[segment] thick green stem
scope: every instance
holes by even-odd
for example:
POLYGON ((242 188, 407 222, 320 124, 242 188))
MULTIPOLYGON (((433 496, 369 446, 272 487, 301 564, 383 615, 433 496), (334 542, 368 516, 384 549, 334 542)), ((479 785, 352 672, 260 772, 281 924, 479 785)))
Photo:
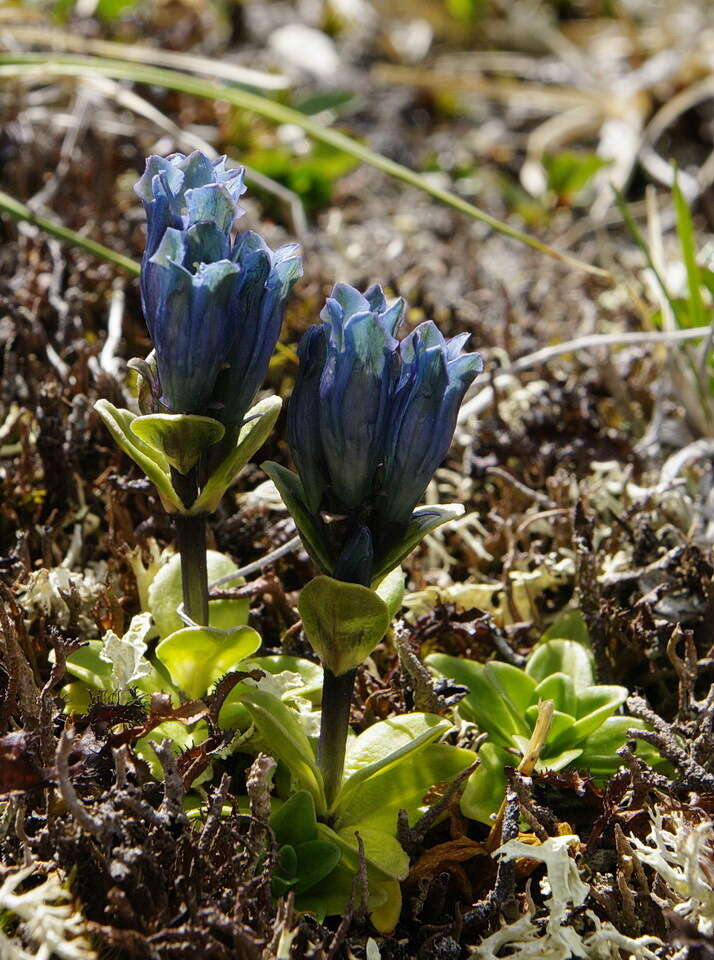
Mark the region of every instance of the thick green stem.
POLYGON ((176 515, 175 520, 178 547, 181 557, 181 564, 184 610, 191 619, 201 625, 208 625, 209 620, 207 564, 206 559, 206 518, 202 515, 194 516, 176 515))
POLYGON ((356 673, 356 668, 344 674, 337 676, 325 666, 323 674, 322 705, 320 733, 318 749, 318 760, 323 779, 328 810, 336 797, 342 781, 352 695, 356 673))

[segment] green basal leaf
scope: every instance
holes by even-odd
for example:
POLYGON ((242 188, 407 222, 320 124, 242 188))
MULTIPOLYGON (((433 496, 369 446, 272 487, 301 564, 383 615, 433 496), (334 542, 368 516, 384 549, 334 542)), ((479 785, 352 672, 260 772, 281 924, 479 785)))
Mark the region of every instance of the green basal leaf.
POLYGON ((577 715, 577 698, 574 681, 571 677, 563 673, 555 673, 541 681, 535 689, 534 694, 536 700, 552 700, 556 709, 571 716, 574 720, 577 715))
MULTIPOLYGON (((148 605, 160 637, 165 638, 181 629, 184 625, 176 610, 183 600, 180 555, 174 554, 158 571, 151 582, 148 592, 148 605)), ((209 627, 225 630, 246 624, 249 616, 249 599, 222 599, 209 601, 209 627)), ((233 572, 238 569, 230 558, 216 551, 208 550, 206 554, 207 570, 209 583, 233 572)), ((232 583, 237 586, 245 582, 243 578, 238 578, 232 583)))
POLYGON ((304 790, 299 790, 292 795, 278 810, 271 815, 270 824, 279 847, 289 843, 294 847, 317 839, 317 822, 314 802, 311 792, 304 790))
POLYGON ((342 846, 343 857, 356 871, 358 867, 358 843, 355 835, 357 830, 364 844, 365 858, 370 867, 377 868, 384 876, 397 880, 403 880, 407 876, 409 868, 409 857, 394 836, 393 832, 387 832, 365 827, 356 828, 351 826, 335 832, 342 846))
POLYGON ((411 826, 429 809, 424 798, 434 785, 451 782, 458 774, 476 761, 476 754, 472 751, 440 743, 431 743, 422 749, 416 762, 401 762, 363 782, 357 790, 335 809, 335 824, 338 829, 349 826, 361 832, 363 826, 395 834, 399 810, 405 810, 411 826))
POLYGON ((387 604, 372 590, 361 585, 343 582, 321 574, 312 580, 301 591, 298 607, 307 639, 320 658, 322 663, 336 675, 341 675, 358 666, 382 640, 389 626, 390 618, 387 604))
MULTIPOLYGON (((102 640, 91 640, 88 644, 69 654, 66 661, 67 672, 78 679, 79 684, 68 684, 72 689, 63 688, 71 699, 67 703, 73 712, 86 712, 91 699, 88 688, 113 695, 125 692, 115 690, 112 677, 112 664, 100 656, 106 647, 102 640)), ((177 701, 176 692, 172 689, 168 679, 164 679, 157 670, 156 666, 152 663, 147 674, 138 678, 130 684, 131 688, 147 694, 162 691, 170 693, 173 701, 177 701)))
POLYGON ((479 748, 478 755, 481 764, 469 778, 463 793, 460 804, 462 811, 466 817, 489 825, 493 825, 493 816, 499 808, 505 795, 506 783, 505 767, 518 765, 518 757, 488 741, 479 748))
POLYGON ((417 753, 442 736, 453 727, 449 720, 433 715, 418 712, 388 719, 375 724, 355 738, 348 742, 343 783, 334 804, 336 811, 346 806, 364 783, 379 773, 400 764, 407 758, 413 763, 417 753))
POLYGON ((86 715, 89 710, 92 700, 89 686, 81 681, 73 681, 62 686, 61 691, 61 696, 65 704, 64 714, 86 715))
MULTIPOLYGON (((154 750, 153 744, 161 743, 165 739, 170 740, 172 752, 177 756, 194 746, 203 742, 208 737, 208 728, 204 722, 199 722, 191 728, 179 721, 166 721, 157 726, 148 734, 138 740, 134 748, 137 754, 148 764, 152 777, 161 782, 165 775, 161 764, 154 750)), ((196 785, 211 778, 212 770, 210 766, 192 782, 196 785)))
POLYGON ((147 477, 155 486, 165 509, 168 513, 184 512, 184 504, 174 490, 171 482, 169 462, 164 455, 142 440, 131 431, 131 423, 138 418, 128 410, 117 408, 103 398, 95 403, 95 409, 117 444, 143 471, 147 477))
MULTIPOLYGON (((616 753, 629 739, 628 731, 634 729, 648 729, 647 724, 636 718, 624 716, 611 716, 593 733, 588 737, 584 744, 578 767, 591 773, 596 780, 602 780, 614 774, 624 762, 616 753)), ((670 765, 661 756, 655 747, 637 739, 636 744, 636 755, 657 770, 666 773, 670 765)))
POLYGON ((133 434, 160 455, 181 474, 185 474, 195 466, 203 452, 222 439, 225 432, 223 424, 213 418, 195 415, 167 414, 153 414, 136 417, 130 424, 130 429, 133 434))
POLYGON ((215 631, 207 627, 188 627, 171 634, 159 643, 156 649, 156 656, 167 669, 172 680, 191 700, 204 696, 212 685, 226 673, 237 668, 243 660, 259 648, 261 641, 259 634, 249 626, 236 627, 228 633, 215 631))
POLYGON ((578 691, 594 683, 590 651, 579 642, 565 639, 550 639, 545 642, 541 641, 534 649, 528 659, 525 669, 529 676, 539 682, 556 673, 563 673, 570 677, 578 691))
POLYGON ((262 657, 252 657, 245 668, 250 669, 256 668, 270 674, 275 675, 286 672, 299 675, 303 681, 303 686, 292 688, 282 699, 293 699, 300 696, 318 706, 321 700, 323 672, 319 665, 304 658, 285 655, 271 655, 262 657))
POLYGON ((111 691, 112 665, 101 659, 100 655, 103 648, 103 642, 99 640, 90 640, 87 645, 81 647, 67 656, 66 661, 67 671, 79 680, 96 690, 111 691))
MULTIPOLYGON (((319 883, 297 899, 295 905, 297 910, 314 914, 321 921, 327 916, 343 914, 351 901, 354 878, 357 868, 356 854, 349 864, 343 856, 333 871, 319 883)), ((367 867, 368 883, 368 910, 371 922, 378 931, 386 935, 395 928, 401 909, 401 888, 398 881, 386 878, 383 873, 368 863, 367 867)), ((321 838, 332 840, 337 836, 327 826, 319 824, 321 838)))
POLYGON ((372 583, 371 587, 385 603, 387 607, 390 621, 395 617, 402 605, 405 592, 405 576, 404 572, 400 566, 393 569, 380 580, 372 583))
POLYGON ((212 473, 189 512, 193 514, 212 513, 217 507, 226 490, 238 474, 250 460, 259 448, 263 446, 273 429, 283 403, 279 397, 268 397, 252 407, 246 415, 246 421, 239 434, 236 445, 212 473))
POLYGON ((342 852, 338 845, 324 839, 316 839, 297 846, 295 850, 297 861, 295 873, 296 879, 294 886, 296 896, 307 892, 331 874, 341 860, 342 852))
POLYGON ((589 737, 610 716, 626 701, 628 694, 627 688, 620 686, 597 685, 588 690, 581 690, 578 695, 577 719, 573 732, 578 741, 582 741, 589 737))
MULTIPOLYGON (((575 718, 571 715, 562 711, 554 710, 551 723, 546 742, 542 751, 542 755, 550 757, 551 751, 559 752, 566 745, 572 746, 578 742, 574 734, 575 726, 575 718)), ((533 705, 525 712, 531 728, 535 727, 539 711, 539 705, 533 705)), ((527 752, 530 737, 513 737, 523 755, 527 752)))
POLYGON ((589 635, 587 625, 581 610, 570 610, 562 614, 545 632, 539 640, 539 645, 554 639, 574 641, 582 645, 585 649, 589 651, 589 635))
POLYGON ((267 461, 261 464, 261 468, 274 483, 285 505, 297 526, 304 547, 319 569, 326 573, 332 571, 332 562, 318 526, 306 506, 303 488, 299 477, 283 466, 271 461, 267 461))
POLYGON ((470 693, 459 705, 459 712, 464 719, 476 723, 481 730, 489 733, 495 742, 506 748, 512 745, 514 734, 530 737, 530 728, 525 718, 525 709, 518 709, 505 691, 511 687, 517 703, 522 704, 531 700, 531 696, 536 684, 524 671, 507 664, 500 664, 488 673, 484 664, 442 654, 431 654, 424 661, 438 673, 470 689, 470 693))
MULTIPOLYGON (((320 705, 322 690, 322 668, 303 658, 280 655, 261 657, 251 657, 240 666, 243 671, 258 669, 279 681, 287 679, 291 681, 280 694, 276 689, 277 684, 270 684, 265 677, 260 687, 286 703, 294 702, 299 699, 306 700, 316 707, 320 705), (302 685, 295 685, 292 681, 297 678, 302 678, 302 685)), ((250 716, 242 701, 246 683, 237 683, 227 696, 219 713, 218 722, 222 730, 247 729, 250 722, 250 716)))
POLYGON ((435 505, 420 506, 413 513, 408 528, 401 543, 382 558, 378 569, 375 573, 374 579, 379 580, 396 567, 411 553, 424 537, 441 525, 464 514, 465 510, 462 504, 435 505))
POLYGON ((552 756, 542 757, 536 762, 535 769, 538 773, 549 771, 557 772, 572 763, 581 756, 582 750, 578 748, 564 750, 552 756))
POLYGON ((326 806, 322 779, 313 749, 296 712, 277 698, 255 686, 244 685, 242 699, 269 751, 286 765, 299 785, 311 793, 318 813, 324 814, 326 806))

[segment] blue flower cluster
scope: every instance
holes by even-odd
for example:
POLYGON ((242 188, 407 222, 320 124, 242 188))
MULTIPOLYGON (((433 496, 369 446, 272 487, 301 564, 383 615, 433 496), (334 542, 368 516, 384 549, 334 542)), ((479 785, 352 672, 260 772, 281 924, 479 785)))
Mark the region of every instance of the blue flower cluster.
POLYGON ((381 287, 373 286, 364 294, 345 284, 336 285, 321 314, 322 323, 307 330, 299 346, 300 370, 288 409, 288 441, 301 483, 303 504, 334 562, 329 571, 335 578, 368 584, 380 561, 403 537, 416 505, 422 502, 429 481, 449 449, 463 395, 483 367, 479 354, 461 352, 469 334, 446 340, 432 322, 422 323, 400 342, 396 337, 405 306, 401 299, 388 307, 381 287))
POLYGON ((143 311, 154 346, 159 380, 157 399, 165 412, 209 415, 232 427, 241 423, 263 381, 280 332, 286 299, 303 270, 297 244, 287 244, 273 252, 258 234, 246 231, 233 239, 233 226, 243 212, 238 202, 245 189, 242 169, 227 169, 225 156, 213 161, 198 151, 191 154, 148 158, 145 172, 134 188, 146 207, 148 231, 140 282, 143 311))

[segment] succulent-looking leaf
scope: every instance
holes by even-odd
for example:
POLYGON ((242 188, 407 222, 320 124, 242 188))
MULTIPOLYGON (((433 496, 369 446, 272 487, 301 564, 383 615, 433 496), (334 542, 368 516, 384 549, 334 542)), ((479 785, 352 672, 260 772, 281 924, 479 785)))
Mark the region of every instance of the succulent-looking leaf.
POLYGON ((476 760, 476 754, 472 751, 441 743, 430 743, 420 750, 416 759, 407 753, 402 761, 372 776, 369 780, 362 782, 358 789, 338 803, 335 813, 335 825, 338 829, 349 826, 360 831, 365 827, 395 833, 399 811, 404 810, 411 826, 427 811, 429 805, 425 798, 428 792, 437 784, 448 783, 476 760))
POLYGON ((323 664, 336 675, 343 674, 359 665, 382 640, 389 626, 390 618, 387 604, 372 590, 357 584, 343 582, 321 574, 308 583, 301 592, 298 607, 308 641, 319 656, 323 664))
POLYGON ((205 627, 187 627, 170 635, 160 642, 156 649, 156 656, 167 669, 173 682, 191 699, 196 699, 205 695, 211 686, 226 673, 237 668, 244 659, 256 651, 262 642, 259 634, 250 627, 244 626, 231 629, 228 633, 205 627))
POLYGON ((305 548, 319 570, 328 575, 332 570, 332 561, 317 520, 311 514, 305 504, 305 495, 302 483, 299 477, 283 466, 271 461, 267 461, 261 464, 261 468, 274 483, 286 507, 294 520, 305 548))
POLYGON ((445 718, 423 713, 414 713, 392 718, 373 725, 353 740, 348 742, 343 782, 334 804, 335 811, 346 805, 366 781, 404 761, 407 756, 412 763, 417 753, 436 740, 441 738, 453 725, 445 718))
POLYGON ((413 512, 405 533, 400 542, 383 557, 374 573, 374 579, 378 580, 400 564, 416 547, 427 535, 445 523, 458 518, 466 512, 463 504, 444 504, 438 505, 419 506, 413 512))
MULTIPOLYGON (((554 706, 551 722, 535 767, 536 771, 559 770, 572 764, 598 777, 613 773, 621 763, 617 751, 627 739, 627 730, 641 725, 632 719, 612 716, 628 697, 624 686, 593 684, 590 650, 577 639, 568 639, 562 635, 581 636, 584 623, 580 614, 561 619, 550 631, 551 638, 537 643, 523 669, 493 661, 483 664, 439 654, 428 656, 427 663, 437 672, 469 687, 469 694, 459 705, 459 712, 466 719, 476 723, 490 738, 479 750, 480 765, 470 778, 462 798, 462 809, 467 816, 488 823, 502 801, 505 784, 504 766, 515 766, 528 751, 531 737, 543 702, 550 701, 554 706)), ((648 747, 653 762, 662 761, 656 751, 648 747)))
MULTIPOLYGON (((148 608, 153 617, 159 636, 163 639, 183 628, 184 624, 176 611, 183 599, 181 576, 181 559, 179 554, 175 554, 160 567, 150 584, 148 591, 148 608)), ((209 627, 225 630, 247 624, 250 602, 246 599, 218 599, 209 601, 209 627)), ((207 571, 209 583, 234 572, 237 568, 234 562, 224 554, 209 549, 206 554, 207 571)), ((242 578, 236 578, 233 585, 238 586, 246 581, 242 578)))
POLYGON ((387 574, 380 580, 372 583, 372 588, 384 602, 387 605, 390 621, 394 618, 401 607, 405 592, 405 588, 404 584, 405 576, 401 566, 397 566, 387 574))
POLYGON ((203 452, 222 439, 226 428, 218 421, 209 417, 184 414, 162 414, 158 413, 138 417, 131 422, 130 427, 132 433, 165 458, 179 473, 186 474, 195 466, 203 452))
POLYGON ((578 690, 593 685, 592 657, 588 649, 579 642, 565 639, 550 639, 536 645, 529 658, 525 669, 529 676, 540 682, 555 673, 563 673, 570 677, 578 690))
POLYGON ((189 512, 192 514, 211 513, 216 509, 223 495, 238 474, 265 442, 272 431, 283 403, 279 397, 272 396, 261 400, 248 411, 235 446, 213 470, 189 512))
POLYGON ((318 767, 314 751, 303 728, 296 711, 277 698, 255 686, 246 684, 242 699, 269 751, 279 760, 283 761, 299 785, 311 793, 318 813, 324 815, 326 805, 322 777, 318 767))
POLYGON ((184 504, 172 486, 168 461, 165 456, 132 433, 131 424, 137 417, 129 411, 115 407, 105 399, 100 399, 95 404, 95 409, 117 444, 143 471, 149 480, 155 485, 165 510, 170 513, 184 512, 184 504))

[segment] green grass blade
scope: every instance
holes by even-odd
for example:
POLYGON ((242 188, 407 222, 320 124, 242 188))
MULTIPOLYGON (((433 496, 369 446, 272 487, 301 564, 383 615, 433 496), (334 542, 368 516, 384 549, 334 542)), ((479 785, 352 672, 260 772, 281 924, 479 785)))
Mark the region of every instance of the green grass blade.
POLYGON ((697 327, 707 325, 708 321, 702 297, 702 280, 698 262, 694 226, 689 207, 680 187, 676 173, 672 189, 672 193, 675 207, 677 232, 687 275, 689 294, 689 315, 690 325, 697 327))
POLYGON ((616 204, 626 226, 636 244, 643 254, 649 268, 652 272, 671 310, 673 319, 677 322, 678 313, 672 296, 663 277, 655 265, 649 245, 645 239, 631 214, 622 193, 613 184, 613 189, 615 196, 616 204))
POLYGON ((225 101, 236 107, 258 114, 278 124, 291 124, 299 126, 312 138, 329 145, 431 196, 441 202, 500 233, 571 266, 607 279, 612 276, 608 272, 555 249, 533 237, 495 218, 451 192, 437 186, 418 173, 385 157, 346 135, 322 124, 300 112, 252 91, 211 81, 174 70, 99 57, 37 53, 13 54, 0 54, 0 78, 34 74, 45 79, 52 76, 82 77, 98 74, 161 87, 207 99, 225 101))
POLYGON ((132 259, 121 254, 55 221, 39 215, 23 204, 4 192, 0 190, 0 213, 7 213, 15 219, 33 224, 48 234, 58 239, 85 250, 106 261, 113 263, 132 275, 138 275, 140 271, 140 264, 132 259))

